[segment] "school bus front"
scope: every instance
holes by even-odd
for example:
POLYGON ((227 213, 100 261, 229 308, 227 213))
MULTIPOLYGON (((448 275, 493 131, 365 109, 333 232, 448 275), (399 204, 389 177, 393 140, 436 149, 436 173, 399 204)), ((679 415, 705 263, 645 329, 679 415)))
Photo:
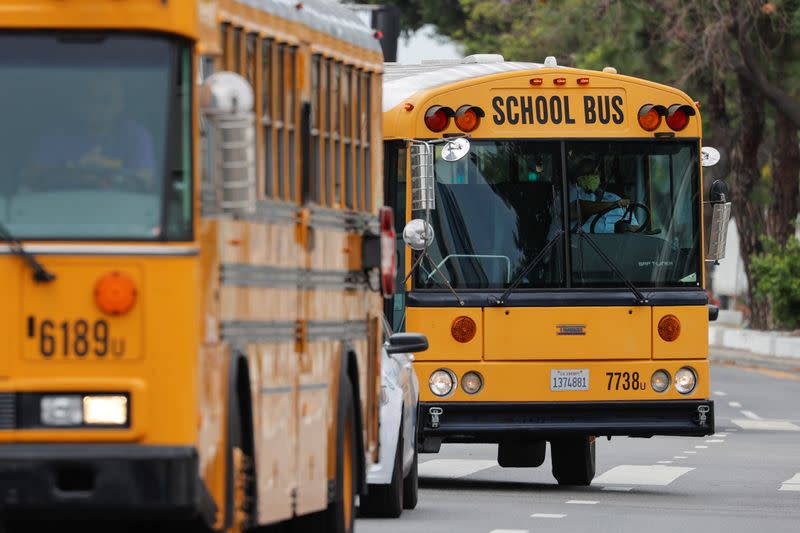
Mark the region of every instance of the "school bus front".
POLYGON ((544 459, 545 441, 551 442, 555 478, 566 484, 588 484, 594 475, 594 438, 598 436, 706 435, 713 432, 713 402, 709 400, 707 341, 709 310, 703 287, 702 208, 699 113, 693 101, 676 89, 611 73, 545 67, 532 64, 481 61, 468 65, 388 70, 384 96, 387 183, 396 207, 410 219, 428 220, 434 237, 421 252, 404 248, 406 272, 415 264, 403 298, 397 295, 393 308, 395 320, 427 335, 431 348, 414 363, 421 382, 420 443, 422 451, 437 452, 442 442, 499 442, 499 463, 504 466, 538 466, 544 459), (415 210, 420 193, 411 186, 419 141, 434 142, 435 208, 415 210), (462 159, 448 161, 452 147, 440 141, 453 136, 468 136, 470 150, 462 159))

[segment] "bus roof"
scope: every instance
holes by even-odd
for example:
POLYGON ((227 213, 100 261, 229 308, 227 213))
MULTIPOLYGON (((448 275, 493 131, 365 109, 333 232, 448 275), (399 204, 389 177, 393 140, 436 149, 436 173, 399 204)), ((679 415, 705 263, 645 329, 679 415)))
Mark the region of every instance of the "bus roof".
POLYGON ((297 8, 298 2, 294 0, 240 0, 241 3, 246 4, 286 20, 303 24, 315 30, 328 34, 337 39, 364 48, 374 51, 381 51, 380 42, 375 38, 374 31, 365 24, 355 12, 335 2, 320 0, 304 0, 300 4, 303 8, 297 8))
POLYGON ((419 64, 402 65, 395 63, 386 63, 384 74, 384 89, 383 112, 388 111, 417 93, 454 83, 493 74, 508 72, 545 68, 544 64, 528 62, 513 62, 503 61, 501 56, 483 54, 452 61, 430 61, 419 64))

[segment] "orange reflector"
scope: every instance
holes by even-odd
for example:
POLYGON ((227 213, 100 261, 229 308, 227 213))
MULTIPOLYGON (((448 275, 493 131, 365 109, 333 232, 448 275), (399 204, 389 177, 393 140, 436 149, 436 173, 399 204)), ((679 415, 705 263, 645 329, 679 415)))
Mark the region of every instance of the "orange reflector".
POLYGON ((567 78, 556 78, 553 80, 555 85, 565 85, 567 80, 565 79, 567 78))
POLYGON ((454 339, 459 342, 464 343, 471 341, 475 336, 477 329, 475 321, 469 317, 465 316, 458 316, 453 322, 451 326, 451 333, 454 339))
POLYGON ((124 314, 130 311, 135 304, 137 296, 137 291, 135 283, 128 275, 115 271, 104 275, 97 282, 95 286, 95 300, 98 307, 102 312, 111 315, 117 315, 124 314))
POLYGON ((662 317, 658 325, 658 331, 659 335, 664 341, 669 342, 675 341, 680 335, 681 328, 679 319, 673 315, 667 315, 662 317))
POLYGON ((581 77, 583 78, 578 78, 577 81, 578 85, 588 85, 590 80, 589 79, 588 77, 581 77))
POLYGON ((533 78, 531 79, 530 80, 530 84, 534 86, 538 86, 542 85, 543 81, 543 79, 541 78, 533 78))

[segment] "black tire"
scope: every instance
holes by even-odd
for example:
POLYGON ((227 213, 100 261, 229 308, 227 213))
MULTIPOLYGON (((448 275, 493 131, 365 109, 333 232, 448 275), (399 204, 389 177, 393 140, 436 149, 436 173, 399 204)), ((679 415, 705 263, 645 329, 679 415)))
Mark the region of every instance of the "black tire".
POLYGON ((414 455, 410 471, 403 480, 403 508, 410 510, 416 507, 418 500, 418 453, 415 445, 414 447, 414 455))
POLYGON ((233 505, 232 509, 233 515, 230 531, 243 532, 248 530, 254 526, 255 476, 254 461, 252 455, 251 446, 246 440, 244 428, 244 411, 239 404, 238 393, 233 393, 229 414, 232 418, 231 450, 232 458, 231 464, 232 468, 228 473, 229 479, 232 489, 233 505))
POLYGON ((341 381, 339 395, 339 405, 337 421, 337 448, 336 489, 334 501, 330 503, 324 517, 324 525, 326 533, 352 533, 354 529, 354 523, 356 511, 355 501, 358 490, 357 445, 357 421, 352 386, 347 378, 343 377, 341 381), (345 462, 349 462, 349 477, 346 477, 345 462), (347 437, 349 437, 349 451, 345 450, 347 437), (349 461, 346 461, 348 452, 350 454, 349 461))
POLYGON ((360 510, 363 515, 368 517, 395 518, 399 517, 404 507, 404 490, 402 466, 403 434, 403 427, 401 422, 396 451, 394 456, 392 476, 389 484, 377 484, 369 485, 367 494, 361 497, 361 505, 360 510))
POLYGON ((596 465, 596 447, 594 437, 585 436, 560 439, 551 441, 552 472, 559 485, 572 485, 585 486, 590 485, 595 475, 596 465))

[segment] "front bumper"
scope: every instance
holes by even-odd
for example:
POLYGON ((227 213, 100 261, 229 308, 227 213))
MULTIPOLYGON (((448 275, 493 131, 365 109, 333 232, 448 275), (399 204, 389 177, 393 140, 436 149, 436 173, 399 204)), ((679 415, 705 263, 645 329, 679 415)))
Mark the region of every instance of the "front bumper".
POLYGON ((198 475, 198 460, 195 448, 120 444, 1 444, 0 449, 0 514, 4 518, 18 519, 71 517, 86 520, 114 518, 144 520, 155 519, 188 520, 203 518, 208 523, 213 523, 216 511, 213 500, 198 475))
POLYGON ((704 436, 714 433, 714 402, 709 400, 675 401, 519 403, 485 402, 481 403, 455 402, 425 402, 419 404, 419 439, 424 451, 431 451, 437 442, 495 443, 515 437, 553 438, 571 434, 576 435, 648 437, 659 435, 688 436, 704 436))

